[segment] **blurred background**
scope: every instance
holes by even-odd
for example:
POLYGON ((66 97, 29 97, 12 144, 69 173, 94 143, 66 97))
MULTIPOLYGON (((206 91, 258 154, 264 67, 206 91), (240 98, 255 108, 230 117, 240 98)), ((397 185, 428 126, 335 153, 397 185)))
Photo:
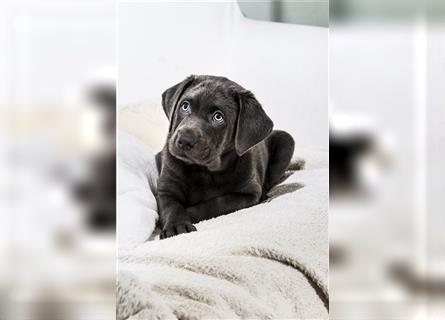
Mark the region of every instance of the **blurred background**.
MULTIPOLYGON (((329 122, 331 204, 330 209, 330 311, 332 319, 443 319, 445 315, 445 165, 445 7, 442 1, 386 0, 278 1, 238 1, 240 13, 254 21, 274 21, 281 32, 286 32, 291 24, 301 31, 289 47, 279 42, 264 42, 264 37, 272 32, 267 27, 252 41, 263 49, 271 46, 283 52, 283 57, 302 70, 318 70, 305 81, 318 80, 328 65, 320 62, 327 49, 326 29, 329 19, 329 122)), ((0 260, 0 319, 114 319, 115 240, 114 235, 115 203, 115 127, 116 19, 115 2, 111 0, 8 1, 0 0, 0 260)), ((138 103, 148 96, 159 98, 160 92, 192 71, 180 69, 158 56, 146 65, 131 64, 132 58, 145 54, 149 57, 153 43, 142 37, 129 38, 119 34, 120 56, 129 67, 119 71, 131 70, 122 86, 118 102, 122 106, 138 103), (148 67, 158 80, 154 83, 147 82, 138 68, 148 67), (124 51, 131 41, 144 43, 142 52, 124 51), (151 65, 165 67, 162 74, 151 65)), ((302 124, 296 132, 301 145, 305 133, 324 117, 327 87, 323 82, 313 92, 304 86, 305 74, 298 71, 292 81, 277 83, 317 108, 297 114, 302 124)), ((243 75, 236 66, 225 63, 216 65, 205 59, 191 63, 189 67, 203 66, 198 71, 229 72, 235 79, 259 92, 276 83, 260 84, 261 72, 251 69, 252 78, 243 75)), ((243 46, 242 37, 252 36, 244 25, 244 33, 217 32, 218 39, 233 37, 231 51, 210 40, 207 50, 208 56, 235 55, 243 46)), ((221 21, 225 27, 234 21, 233 10, 223 11, 216 5, 204 19, 221 21)), ((328 145, 328 131, 312 130, 310 144, 328 145)), ((120 125, 124 128, 138 116, 137 107, 121 117, 120 125)), ((281 61, 268 59, 266 54, 263 63, 278 74, 281 61)), ((123 20, 133 5, 128 1, 118 8, 123 20)), ((173 17, 196 30, 201 30, 186 16, 173 17)), ((240 63, 258 62, 255 55, 241 55, 240 63)), ((284 127, 294 122, 289 118, 280 122, 284 127)), ((199 13, 205 3, 191 8, 199 13)), ((134 23, 145 23, 143 13, 134 23)), ((272 97, 260 96, 269 105, 272 97)), ((161 33, 151 30, 154 37, 161 33)))
POLYGON ((445 319, 445 130, 445 3, 441 1, 429 1, 330 0, 330 7, 330 197, 330 319, 445 319))
POLYGON ((106 0, 16 1, 0 0, 0 261, 0 319, 110 319, 114 318, 115 248, 114 229, 115 221, 115 2, 106 0))

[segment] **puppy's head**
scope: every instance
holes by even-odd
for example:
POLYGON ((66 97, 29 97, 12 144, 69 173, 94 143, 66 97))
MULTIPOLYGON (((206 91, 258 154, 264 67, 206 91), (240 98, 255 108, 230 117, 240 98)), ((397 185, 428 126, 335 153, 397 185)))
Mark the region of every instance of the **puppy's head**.
POLYGON ((191 76, 180 83, 166 90, 162 95, 162 103, 165 112, 170 121, 168 140, 168 150, 175 157, 189 164, 196 164, 208 167, 211 170, 217 170, 221 165, 221 156, 231 152, 240 156, 269 135, 274 125, 252 93, 226 78, 213 76, 191 76))

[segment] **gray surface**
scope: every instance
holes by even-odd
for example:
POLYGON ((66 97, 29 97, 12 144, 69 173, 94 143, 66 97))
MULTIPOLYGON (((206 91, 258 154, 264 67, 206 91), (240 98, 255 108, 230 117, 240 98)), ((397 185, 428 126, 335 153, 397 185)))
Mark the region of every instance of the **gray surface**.
POLYGON ((290 0, 280 1, 268 0, 264 1, 252 0, 238 0, 239 5, 243 15, 249 18, 259 20, 271 21, 289 23, 303 25, 307 25, 327 27, 329 24, 329 0, 290 0))

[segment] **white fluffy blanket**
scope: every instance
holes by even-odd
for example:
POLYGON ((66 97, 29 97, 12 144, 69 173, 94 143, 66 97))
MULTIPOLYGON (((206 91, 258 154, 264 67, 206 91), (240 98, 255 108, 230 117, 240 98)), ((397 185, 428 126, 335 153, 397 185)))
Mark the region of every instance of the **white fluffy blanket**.
MULTIPOLYGON (((120 237, 117 313, 118 319, 178 319, 229 318, 281 319, 285 318, 312 319, 328 319, 328 285, 328 183, 327 152, 313 149, 306 149, 297 155, 307 159, 307 169, 295 173, 282 184, 304 186, 291 193, 279 196, 272 201, 197 224, 197 232, 181 235, 161 241, 143 241, 149 237, 134 223, 137 235, 123 249, 120 237)), ((119 166, 119 222, 131 219, 122 219, 121 215, 132 215, 131 205, 124 205, 127 211, 122 210, 122 195, 130 200, 131 191, 123 193, 128 188, 121 188, 123 176, 119 166)), ((152 219, 145 227, 147 233, 152 226, 152 219)), ((119 238, 124 230, 118 225, 119 238)), ((139 220, 145 215, 142 211, 137 215, 139 220)), ((132 232, 128 222, 125 232, 132 232)))
POLYGON ((154 153, 141 141, 135 137, 124 132, 120 131, 118 135, 118 199, 117 203, 118 207, 117 225, 118 247, 119 251, 129 250, 144 242, 148 239, 155 228, 156 222, 158 217, 156 200, 154 195, 158 173, 155 162, 154 153))

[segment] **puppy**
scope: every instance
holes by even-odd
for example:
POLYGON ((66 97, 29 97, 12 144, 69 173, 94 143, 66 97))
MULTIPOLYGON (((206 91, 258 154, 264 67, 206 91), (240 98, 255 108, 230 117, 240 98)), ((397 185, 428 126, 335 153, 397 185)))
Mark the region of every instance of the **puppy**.
POLYGON ((269 189, 280 182, 290 162, 294 149, 294 142, 292 137, 284 131, 272 131, 273 123, 252 93, 224 77, 208 76, 191 76, 162 93, 162 106, 170 122, 167 141, 162 151, 155 156, 160 174, 158 182, 157 199, 160 218, 161 239, 197 230, 193 224, 257 204, 262 200, 269 189))

